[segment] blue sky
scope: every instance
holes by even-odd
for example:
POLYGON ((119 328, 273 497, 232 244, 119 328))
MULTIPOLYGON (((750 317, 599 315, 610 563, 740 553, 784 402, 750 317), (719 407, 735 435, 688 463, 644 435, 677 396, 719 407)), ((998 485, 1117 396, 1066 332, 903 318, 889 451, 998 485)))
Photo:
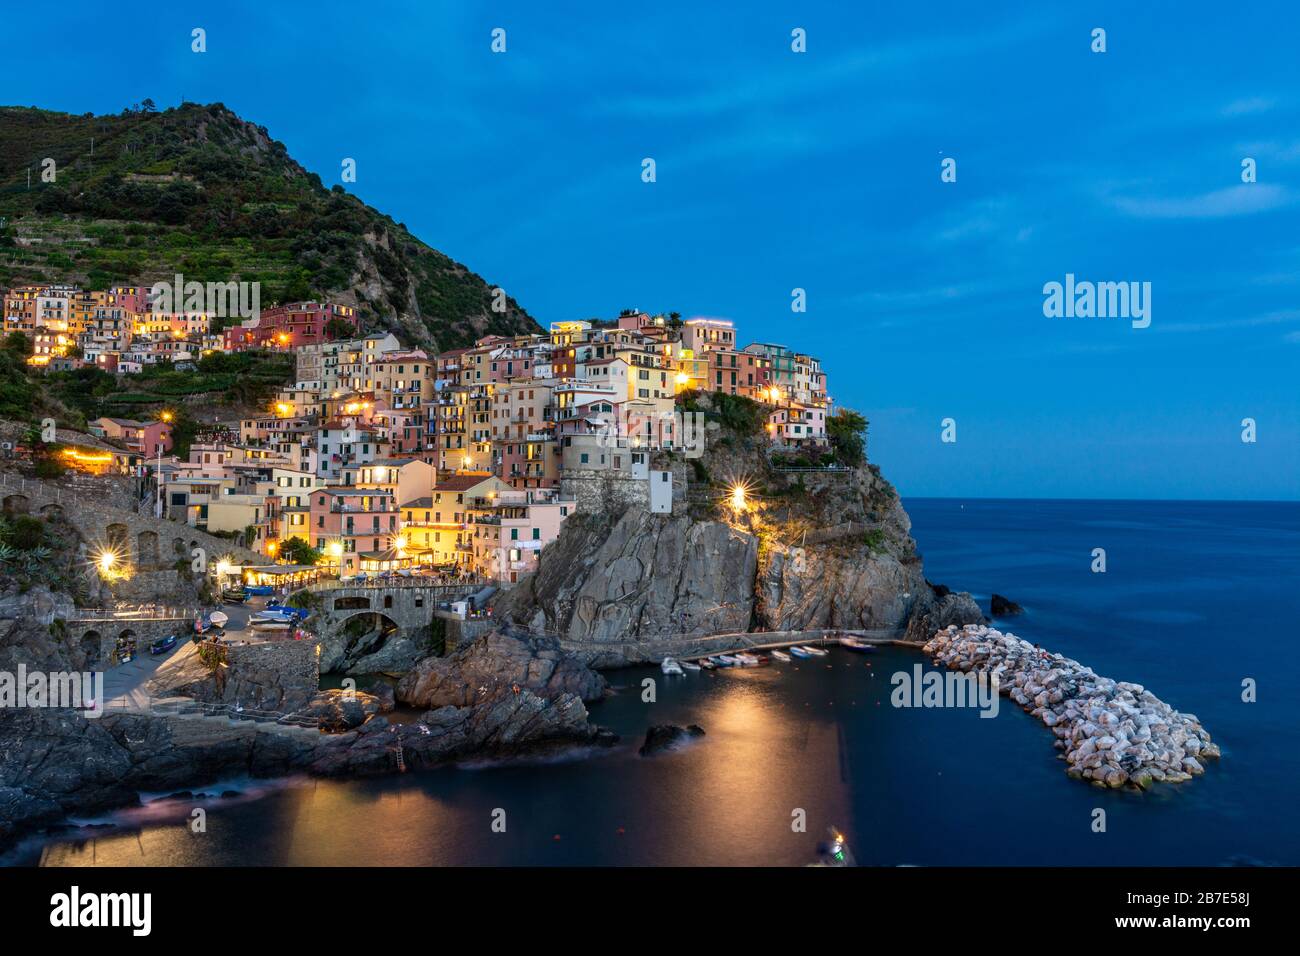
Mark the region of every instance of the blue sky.
POLYGON ((40 41, 10 44, 0 102, 109 113, 149 95, 161 106, 219 100, 267 129, 328 183, 337 182, 343 156, 357 159, 359 196, 510 292, 543 323, 638 308, 733 318, 744 340, 779 341, 822 357, 836 400, 870 417, 870 454, 905 496, 1300 498, 1300 61, 1294 47, 1300 13, 1289 4, 1022 4, 703 4, 425 3, 145 4, 30 6, 5 13, 10 37, 103 37, 118 53, 55 60, 40 41), (1152 323, 1043 317, 1043 285, 1070 272, 1082 279, 1152 283, 1152 323), (190 52, 190 29, 207 29, 208 53, 190 52), (1258 183, 1241 183, 1242 158, 1258 161, 1258 183), (790 312, 792 288, 807 289, 808 312, 790 312), (507 30, 507 53, 490 53, 492 28, 507 30), (1092 28, 1106 28, 1107 52, 1090 52, 1092 28), (1241 442, 1241 419, 1257 420, 1258 442, 1241 442), (957 160, 957 183, 939 181, 944 157, 957 160), (807 30, 807 53, 790 51, 792 28, 807 30), (656 159, 658 182, 641 182, 642 158, 656 159), (956 419, 957 442, 940 442, 942 419, 956 419))

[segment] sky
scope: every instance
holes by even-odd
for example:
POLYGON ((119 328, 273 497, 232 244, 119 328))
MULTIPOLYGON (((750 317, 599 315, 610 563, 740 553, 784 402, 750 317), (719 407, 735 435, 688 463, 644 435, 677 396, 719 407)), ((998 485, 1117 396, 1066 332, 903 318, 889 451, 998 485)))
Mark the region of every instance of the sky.
POLYGON ((821 358, 833 398, 870 419, 868 453, 904 496, 1300 499, 1300 142, 1300 9, 1289 3, 890 4, 465 2, 100 4, 72 1, 7 10, 8 36, 101 38, 112 50, 59 60, 42 41, 8 45, 0 104, 112 113, 149 96, 160 106, 219 101, 267 130, 328 184, 339 182, 344 157, 357 160, 356 194, 515 297, 540 322, 614 315, 624 308, 732 318, 742 341, 778 342, 821 358), (1150 283, 1150 326, 1136 329, 1130 319, 1045 316, 1045 283, 1075 281, 1150 283), (207 52, 191 51, 193 28, 206 30, 207 52), (806 290, 806 312, 791 311, 793 289, 806 290), (792 51, 792 30, 805 30, 807 52, 792 51), (642 181, 643 159, 655 160, 655 182, 642 181), (490 49, 496 28, 505 30, 505 53, 490 49), (942 181, 943 160, 955 160, 956 181, 942 181), (1255 160, 1255 183, 1242 182, 1245 158, 1255 160), (1105 29, 1105 52, 1093 52, 1095 28, 1105 29), (945 419, 955 423, 955 441, 943 441, 945 419))

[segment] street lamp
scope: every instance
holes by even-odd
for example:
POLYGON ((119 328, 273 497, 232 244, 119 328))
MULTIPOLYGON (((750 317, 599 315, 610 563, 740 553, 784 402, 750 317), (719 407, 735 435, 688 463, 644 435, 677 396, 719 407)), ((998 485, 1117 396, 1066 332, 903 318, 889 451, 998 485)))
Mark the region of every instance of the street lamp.
POLYGON ((745 511, 747 507, 747 495, 745 485, 738 483, 732 486, 730 498, 730 503, 733 510, 739 512, 745 511))

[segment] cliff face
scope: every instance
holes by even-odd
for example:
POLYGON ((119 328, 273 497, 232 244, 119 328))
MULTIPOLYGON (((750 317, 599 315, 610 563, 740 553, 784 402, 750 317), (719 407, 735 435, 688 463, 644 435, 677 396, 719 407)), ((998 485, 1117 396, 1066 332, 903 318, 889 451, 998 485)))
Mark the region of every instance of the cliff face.
POLYGON ((496 613, 515 626, 593 647, 603 665, 655 658, 653 640, 686 635, 827 628, 873 629, 920 641, 930 638, 934 626, 983 620, 970 596, 937 593, 925 579, 907 516, 893 488, 869 465, 839 473, 782 473, 769 467, 761 442, 724 441, 694 474, 743 475, 749 490, 744 510, 730 507, 724 482, 692 481, 684 502, 670 515, 655 515, 639 508, 576 515, 565 522, 559 539, 543 552, 538 571, 498 599, 496 613), (651 648, 630 645, 650 641, 651 648))

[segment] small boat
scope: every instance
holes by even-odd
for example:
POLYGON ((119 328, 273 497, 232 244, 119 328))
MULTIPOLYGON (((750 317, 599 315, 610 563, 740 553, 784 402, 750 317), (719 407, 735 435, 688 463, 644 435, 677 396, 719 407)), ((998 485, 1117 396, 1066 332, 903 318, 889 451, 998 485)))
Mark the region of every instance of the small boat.
POLYGON ((712 670, 717 668, 718 664, 711 658, 704 658, 699 661, 700 667, 706 670, 712 670))
POLYGON ((808 651, 801 647, 797 646, 793 646, 789 648, 789 653, 794 657, 800 659, 807 659, 813 657, 808 651))
POLYGON ((818 856, 816 861, 809 866, 832 867, 856 867, 856 862, 848 846, 845 836, 835 827, 829 827, 828 831, 830 839, 818 844, 818 856))
POLYGON ((661 669, 665 675, 674 675, 679 676, 684 675, 684 671, 679 663, 671 657, 665 657, 661 664, 661 669))
POLYGON ((720 667, 727 667, 738 666, 740 663, 736 657, 729 655, 719 655, 713 658, 720 667))
POLYGON ((782 662, 791 662, 791 657, 790 653, 777 649, 771 651, 771 656, 775 659, 782 662))
POLYGON ((734 655, 739 664, 744 667, 752 667, 759 666, 760 661, 755 655, 744 653, 734 655))
POLYGON ((278 611, 263 611, 252 614, 249 620, 251 624, 266 623, 273 623, 288 624, 295 623, 297 619, 295 615, 285 613, 278 611))
POLYGON ((820 647, 812 645, 804 645, 802 649, 810 654, 816 656, 823 657, 828 655, 828 651, 820 647))
POLYGON ((688 671, 697 671, 701 670, 701 664, 691 661, 680 661, 679 663, 682 668, 688 671))
POLYGON ((288 631, 291 627, 291 622, 263 621, 250 624, 252 629, 259 632, 282 631, 288 631))
POLYGON ((847 649, 859 652, 874 652, 876 648, 874 645, 853 636, 843 636, 838 639, 839 645, 847 649))

